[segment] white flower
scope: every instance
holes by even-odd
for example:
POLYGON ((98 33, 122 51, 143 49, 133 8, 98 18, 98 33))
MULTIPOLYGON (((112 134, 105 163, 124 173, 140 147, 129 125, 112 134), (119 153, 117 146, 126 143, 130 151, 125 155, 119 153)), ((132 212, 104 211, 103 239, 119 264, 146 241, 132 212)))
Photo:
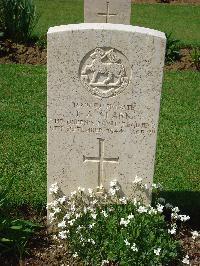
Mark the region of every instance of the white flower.
POLYGON ((176 234, 176 230, 177 226, 175 222, 174 224, 171 225, 171 229, 168 229, 168 233, 174 235, 172 234, 176 234))
POLYGON ((152 183, 152 188, 153 188, 157 189, 158 187, 159 186, 155 183, 152 183))
POLYGON ((135 243, 133 243, 133 245, 131 247, 132 251, 138 251, 138 248, 137 248, 135 243))
POLYGON ((128 218, 129 220, 134 218, 134 215, 131 213, 132 214, 128 215, 128 218))
POLYGON ((57 206, 59 202, 57 201, 59 200, 54 200, 54 201, 47 204, 47 209, 48 207, 52 208, 57 206))
POLYGON ((110 187, 113 187, 117 185, 117 180, 116 179, 110 182, 110 187))
POLYGON ((78 187, 78 191, 80 192, 84 192, 85 190, 86 189, 82 187, 78 187))
POLYGON ((190 219, 190 216, 184 215, 179 215, 178 218, 183 222, 185 222, 190 219))
POLYGON ((116 193, 116 189, 111 187, 109 190, 109 192, 113 197, 116 193))
POLYGON ((75 218, 77 219, 81 217, 81 214, 80 213, 76 213, 75 218))
POLYGON ((157 184, 156 183, 152 183, 152 188, 157 188, 157 184))
POLYGON ((103 188, 104 188, 102 184, 99 184, 101 185, 96 187, 98 191, 99 190, 103 190, 103 188))
POLYGON ((58 206, 57 208, 54 208, 54 213, 58 213, 62 211, 61 210, 58 206))
POLYGON ((126 238, 124 241, 126 245, 126 246, 130 246, 130 244, 126 238))
POLYGON ((192 235, 192 239, 194 239, 195 240, 199 235, 200 234, 196 231, 192 231, 191 233, 192 235))
POLYGON ((55 220, 55 216, 54 218, 55 214, 55 212, 51 213, 49 213, 49 219, 51 223, 53 220, 55 220))
POLYGON ((101 264, 101 266, 104 266, 110 262, 107 260, 103 260, 101 264))
POLYGON ((118 200, 123 204, 127 204, 127 198, 125 197, 121 198, 118 200))
POLYGON ((79 225, 77 228, 78 232, 79 231, 84 227, 79 225))
POLYGON ((75 258, 79 256, 78 255, 76 251, 72 256, 75 258))
POLYGON ((66 239, 68 237, 66 235, 67 231, 63 231, 59 232, 58 236, 62 239, 66 239))
POLYGON ((96 219, 97 215, 96 213, 91 213, 92 218, 95 219, 96 219))
POLYGON ((139 178, 136 174, 134 181, 132 182, 135 184, 141 183, 142 179, 143 178, 139 178))
POLYGON ((93 189, 89 188, 88 187, 88 192, 91 196, 93 193, 93 189))
POLYGON ((86 214, 88 210, 84 205, 83 213, 84 212, 86 214))
POLYGON ((105 217, 106 217, 107 219, 108 215, 105 211, 101 211, 101 212, 104 216, 105 217))
POLYGON ((144 206, 139 206, 138 210, 136 210, 140 213, 147 213, 148 209, 144 206))
POLYGON ((153 214, 157 214, 157 210, 152 207, 151 206, 148 212, 150 215, 153 214))
POLYGON ((55 235, 53 235, 53 239, 56 240, 58 240, 58 237, 55 235))
POLYGON ((115 186, 116 191, 119 191, 120 189, 120 187, 119 186, 115 186))
POLYGON ((57 182, 53 184, 52 184, 49 189, 49 194, 57 194, 57 193, 59 189, 57 182))
POLYGON ((71 197, 72 197, 78 193, 76 191, 72 191, 74 192, 71 192, 71 197))
POLYGON ((171 228, 173 229, 168 229, 168 233, 174 235, 172 234, 176 234, 176 228, 171 228))
POLYGON ((180 216, 176 213, 172 213, 171 216, 171 218, 177 220, 179 217, 180 216))
POLYGON ((62 204, 66 201, 67 197, 65 196, 64 196, 60 198, 59 197, 58 201, 61 205, 62 204))
POLYGON ((102 190, 104 188, 102 183, 101 185, 100 183, 100 185, 99 189, 102 190))
POLYGON ((90 211, 92 213, 96 212, 95 211, 95 209, 93 207, 89 206, 88 205, 87 210, 90 211))
POLYGON ((88 239, 88 242, 93 244, 94 246, 95 242, 93 239, 92 239, 88 239))
POLYGON ((137 205, 137 201, 138 202, 136 198, 134 198, 133 201, 134 205, 137 205))
POLYGON ((109 212, 113 212, 114 211, 114 207, 113 209, 112 207, 108 209, 109 212))
POLYGON ((127 226, 130 222, 130 220, 126 220, 123 218, 121 218, 120 223, 120 225, 124 225, 126 228, 127 226))
POLYGON ((72 212, 75 212, 76 208, 76 207, 73 203, 70 208, 72 212))
POLYGON ((189 256, 187 255, 183 258, 182 262, 185 264, 189 265, 190 261, 189 263, 189 256))
POLYGON ((159 189, 163 188, 162 187, 162 186, 159 182, 158 184, 154 183, 152 184, 152 188, 159 189))
POLYGON ((156 248, 158 249, 154 249, 154 255, 155 253, 158 257, 160 254, 161 248, 156 248))
POLYGON ((97 199, 96 199, 92 201, 91 204, 95 205, 98 201, 97 199))
POLYGON ((62 222, 58 223, 58 227, 61 228, 67 227, 66 226, 66 221, 63 220, 62 222))
POLYGON ((148 184, 144 184, 143 187, 144 189, 148 190, 148 184))
POLYGON ((70 219, 71 215, 72 214, 68 213, 62 218, 64 219, 68 219, 66 220, 70 219))
POLYGON ((176 213, 180 212, 179 208, 178 207, 174 207, 172 210, 172 212, 176 213))
POLYGON ((157 207, 157 211, 161 213, 163 212, 163 210, 164 206, 158 203, 156 207, 157 207))
POLYGON ((68 220, 68 224, 71 226, 74 224, 75 220, 76 219, 73 219, 69 221, 68 220))
POLYGON ((89 225, 89 228, 92 229, 94 227, 95 223, 93 223, 89 225))

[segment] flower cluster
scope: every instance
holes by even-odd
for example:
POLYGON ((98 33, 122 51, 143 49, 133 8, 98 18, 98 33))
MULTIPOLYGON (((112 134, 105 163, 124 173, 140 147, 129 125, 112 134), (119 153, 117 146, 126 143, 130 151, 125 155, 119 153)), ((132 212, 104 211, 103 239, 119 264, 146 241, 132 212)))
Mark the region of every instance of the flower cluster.
MULTIPOLYGON (((79 187, 67 197, 62 194, 57 183, 53 184, 48 191, 54 199, 48 206, 49 220, 56 232, 54 239, 63 243, 67 241, 74 254, 73 258, 80 257, 84 262, 97 265, 105 265, 111 262, 125 262, 128 260, 131 265, 135 265, 147 263, 151 263, 152 257, 156 261, 157 265, 164 265, 172 261, 178 256, 179 248, 179 243, 171 236, 176 234, 177 227, 176 220, 184 221, 188 220, 188 216, 180 215, 177 207, 173 208, 171 217, 172 219, 171 225, 166 230, 166 224, 163 213, 165 209, 165 205, 158 203, 153 206, 145 204, 141 199, 135 199, 129 200, 123 193, 117 180, 110 181, 110 186, 107 190, 101 185, 95 189, 79 187), (149 254, 148 256, 143 254, 149 254)), ((142 184, 142 179, 136 176, 132 185, 140 186, 143 191, 149 188, 160 189, 160 185, 156 186, 154 183, 152 187, 142 184)), ((195 230, 192 234, 193 239, 199 236, 195 230)), ((184 258, 185 261, 189 258, 184 258)))
POLYGON ((197 231, 193 231, 191 233, 192 235, 192 239, 195 240, 200 237, 200 235, 197 231))

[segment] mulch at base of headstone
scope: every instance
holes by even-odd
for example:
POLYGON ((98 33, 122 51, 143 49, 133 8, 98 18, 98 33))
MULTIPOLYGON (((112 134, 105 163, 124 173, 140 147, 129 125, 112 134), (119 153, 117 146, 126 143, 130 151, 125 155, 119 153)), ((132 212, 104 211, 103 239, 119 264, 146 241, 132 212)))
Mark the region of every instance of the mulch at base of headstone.
POLYGON ((190 265, 193 266, 199 266, 200 264, 200 240, 198 241, 194 241, 190 235, 191 235, 188 230, 189 229, 186 229, 180 233, 180 239, 183 247, 185 251, 189 255, 190 259, 190 265))
POLYGON ((73 257, 72 258, 72 253, 69 251, 67 247, 60 246, 56 245, 52 238, 52 236, 48 234, 48 233, 47 229, 43 229, 36 235, 34 237, 31 241, 29 245, 29 250, 30 248, 29 254, 25 259, 25 265, 37 266, 42 265, 60 266, 61 265, 70 265, 78 266, 78 265, 82 266, 84 264, 80 263, 77 263, 73 257))
MULTIPOLYGON (((31 45, 17 44, 9 40, 5 40, 4 42, 0 40, 0 64, 19 64, 40 65, 46 65, 47 57, 47 52, 46 48, 42 48, 35 45, 31 45)), ((177 61, 171 64, 165 66, 165 70, 191 70, 195 71, 196 69, 192 62, 190 54, 190 49, 181 49, 181 57, 180 61, 177 61)))

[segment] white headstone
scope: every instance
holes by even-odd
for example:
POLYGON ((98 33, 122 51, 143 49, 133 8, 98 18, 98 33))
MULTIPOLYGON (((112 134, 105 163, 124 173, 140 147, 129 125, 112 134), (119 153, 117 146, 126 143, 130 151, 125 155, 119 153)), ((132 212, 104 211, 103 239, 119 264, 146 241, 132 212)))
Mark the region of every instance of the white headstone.
POLYGON ((105 23, 124 24, 130 24, 131 8, 131 0, 84 0, 84 21, 87 23, 105 23))
POLYGON ((111 180, 117 179, 122 186, 123 191, 127 196, 131 194, 131 183, 136 175, 142 178, 145 183, 152 183, 154 168, 157 129, 158 123, 166 39, 164 33, 149 29, 130 26, 111 24, 77 24, 50 28, 48 32, 48 186, 57 181, 64 193, 68 194, 79 186, 94 188, 102 183, 106 188, 111 180))

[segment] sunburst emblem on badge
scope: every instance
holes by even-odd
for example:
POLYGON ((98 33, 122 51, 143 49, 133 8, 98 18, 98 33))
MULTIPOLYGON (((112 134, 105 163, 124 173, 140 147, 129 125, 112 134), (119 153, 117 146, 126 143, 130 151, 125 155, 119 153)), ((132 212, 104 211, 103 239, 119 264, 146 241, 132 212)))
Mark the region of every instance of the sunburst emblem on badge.
POLYGON ((127 59, 121 52, 114 48, 98 47, 88 53, 82 60, 80 66, 79 72, 80 78, 83 84, 92 95, 103 98, 113 97, 123 92, 128 85, 130 81, 131 75, 131 69, 129 63, 127 59))

